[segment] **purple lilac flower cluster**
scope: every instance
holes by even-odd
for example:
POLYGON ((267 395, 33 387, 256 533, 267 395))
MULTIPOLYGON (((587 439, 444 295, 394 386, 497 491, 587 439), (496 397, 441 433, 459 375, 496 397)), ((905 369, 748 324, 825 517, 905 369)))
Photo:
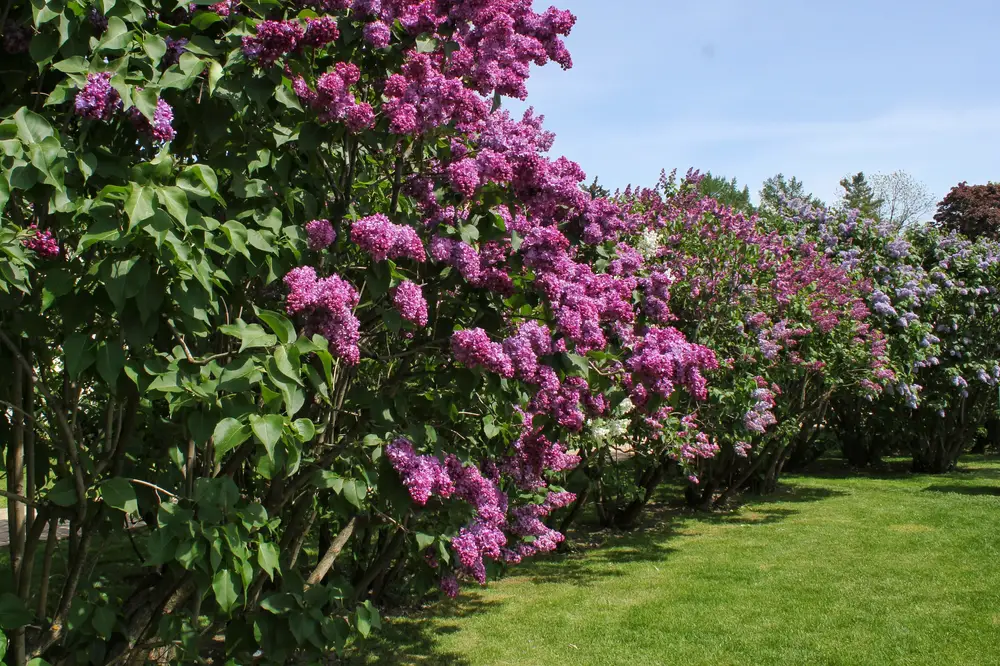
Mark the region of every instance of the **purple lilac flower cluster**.
POLYGON ((353 308, 358 304, 359 294, 351 285, 335 274, 318 280, 315 268, 302 266, 291 270, 284 279, 288 292, 286 307, 289 314, 304 314, 307 318, 307 329, 318 332, 329 341, 332 354, 351 366, 357 364, 360 358, 358 343, 360 339, 360 323, 353 313, 353 308))
POLYGON ((375 261, 383 261, 389 258, 408 258, 421 263, 426 259, 424 247, 415 230, 411 226, 394 224, 382 213, 357 220, 351 227, 351 240, 371 255, 375 261))
POLYGON ((8 20, 3 24, 3 48, 4 52, 10 55, 14 55, 27 52, 29 49, 32 36, 31 30, 28 26, 19 24, 8 20))
POLYGON ((169 36, 165 39, 166 45, 166 52, 162 59, 162 63, 167 66, 173 65, 178 63, 182 54, 186 51, 189 40, 185 38, 181 38, 175 39, 169 36))
MULTIPOLYGON (((444 462, 434 456, 417 454, 411 442, 404 438, 398 438, 386 447, 386 454, 416 504, 423 507, 434 495, 446 499, 453 496, 467 502, 475 511, 470 523, 462 527, 450 542, 461 572, 470 576, 481 584, 486 582, 486 560, 517 562, 533 554, 554 549, 563 538, 560 533, 545 526, 540 520, 552 511, 570 504, 576 497, 571 493, 550 493, 542 504, 517 507, 509 511, 508 497, 499 487, 499 476, 485 476, 477 466, 464 464, 454 455, 447 456, 444 462)), ((458 582, 446 573, 441 580, 442 590, 450 596, 457 594, 458 582)))
POLYGON ((428 307, 420 286, 409 280, 405 280, 391 290, 391 296, 394 306, 402 318, 420 327, 425 327, 428 322, 428 307))
POLYGON ((59 257, 61 252, 58 242, 50 230, 40 230, 36 224, 31 224, 28 228, 32 235, 22 240, 22 245, 27 248, 34 251, 40 257, 46 259, 55 259, 59 257))
POLYGON ((633 392, 632 400, 638 404, 645 402, 646 388, 664 397, 669 397, 677 385, 683 386, 695 399, 704 400, 707 396, 707 381, 702 372, 719 369, 718 359, 712 350, 701 345, 690 343, 681 332, 674 328, 650 327, 645 335, 639 342, 627 365, 631 373, 630 380, 633 392), (641 386, 644 390, 635 390, 641 386))
POLYGON ((308 245, 310 249, 316 251, 324 249, 330 246, 336 239, 336 233, 330 221, 326 219, 317 219, 311 221, 306 224, 306 231, 308 239, 308 245))
POLYGON ((497 244, 485 245, 481 253, 464 241, 443 236, 436 236, 431 240, 430 253, 432 259, 453 266, 470 285, 487 289, 506 296, 512 294, 513 282, 503 266, 506 258, 506 248, 497 244))
POLYGON ((758 383, 759 387, 753 392, 752 398, 755 402, 752 408, 744 415, 743 424, 746 429, 759 434, 763 434, 769 426, 778 423, 772 411, 776 403, 774 393, 768 388, 763 378, 759 378, 758 383), (766 386, 759 386, 762 382, 766 386))
POLYGON ((75 112, 79 116, 96 120, 110 120, 116 112, 122 108, 122 102, 119 94, 110 84, 113 74, 110 72, 88 73, 87 82, 77 95, 75 101, 75 112))
POLYGON ((176 133, 172 126, 173 118, 173 111, 169 104, 163 99, 158 99, 152 123, 134 106, 129 111, 130 120, 137 130, 157 141, 165 142, 173 139, 176 133))

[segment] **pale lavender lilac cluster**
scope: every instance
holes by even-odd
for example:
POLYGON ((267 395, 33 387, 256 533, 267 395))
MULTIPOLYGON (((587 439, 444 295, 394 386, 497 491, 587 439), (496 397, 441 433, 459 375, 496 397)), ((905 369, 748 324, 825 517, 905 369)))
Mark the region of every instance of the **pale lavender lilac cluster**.
POLYGON ((769 426, 776 424, 777 420, 772 411, 776 403, 774 394, 767 386, 763 378, 758 378, 758 387, 753 393, 752 398, 755 402, 752 408, 744 415, 743 424, 746 429, 759 434, 763 434, 769 426))

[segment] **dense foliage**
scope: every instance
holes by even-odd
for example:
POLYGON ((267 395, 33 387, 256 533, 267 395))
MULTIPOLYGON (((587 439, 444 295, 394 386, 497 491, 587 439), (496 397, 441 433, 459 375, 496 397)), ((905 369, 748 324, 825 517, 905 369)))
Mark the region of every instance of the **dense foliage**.
POLYGON ((959 232, 974 240, 982 236, 986 236, 995 239, 1000 238, 1000 183, 989 183, 985 185, 969 185, 964 182, 954 187, 938 205, 934 220, 946 229, 959 232))
POLYGON ((0 401, 10 508, 11 585, 0 600, 0 627, 9 633, 12 661, 104 663, 151 658, 187 662, 201 655, 276 663, 343 650, 379 626, 379 606, 457 592, 562 543, 564 529, 591 502, 605 524, 631 525, 663 479, 680 474, 692 505, 715 507, 745 488, 769 490, 794 454, 815 450, 849 414, 865 420, 869 434, 888 427, 912 444, 916 460, 952 461, 989 410, 996 377, 996 248, 925 228, 892 234, 848 211, 839 215, 787 200, 802 184, 777 177, 760 218, 734 182, 697 175, 611 196, 570 160, 547 155, 554 139, 531 110, 518 120, 502 109, 502 97, 524 98, 531 65, 572 65, 563 41, 575 18, 554 7, 536 14, 529 0, 327 0, 284 7, 275 2, 161 3, 150 0, 10 2, 2 24, 6 70, 0 87, 0 401), (129 544, 130 576, 109 575, 104 545, 129 544), (69 526, 65 543, 42 538, 60 522, 69 526))

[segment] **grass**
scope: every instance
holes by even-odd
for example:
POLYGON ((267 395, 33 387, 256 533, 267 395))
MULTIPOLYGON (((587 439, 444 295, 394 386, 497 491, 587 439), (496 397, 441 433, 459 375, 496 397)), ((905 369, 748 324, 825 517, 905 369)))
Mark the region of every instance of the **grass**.
POLYGON ((730 514, 698 516, 676 507, 659 507, 644 527, 630 534, 576 534, 597 543, 581 552, 545 559, 516 568, 507 579, 435 607, 432 615, 389 619, 383 643, 368 646, 358 663, 475 666, 585 665, 900 664, 1000 664, 1000 459, 966 458, 958 472, 942 476, 910 475, 899 471, 859 476, 845 474, 843 467, 828 464, 809 476, 787 477, 778 496, 754 499, 730 514))

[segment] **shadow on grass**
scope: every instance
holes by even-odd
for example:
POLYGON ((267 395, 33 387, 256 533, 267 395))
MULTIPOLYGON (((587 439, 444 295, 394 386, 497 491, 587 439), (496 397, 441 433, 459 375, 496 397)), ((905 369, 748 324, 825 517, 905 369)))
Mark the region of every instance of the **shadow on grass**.
MULTIPOLYGON (((638 524, 630 529, 601 528, 594 523, 593 514, 570 530, 567 536, 571 551, 540 556, 512 569, 508 580, 530 585, 567 584, 587 587, 606 579, 630 575, 623 565, 642 563, 659 564, 678 550, 674 545, 699 525, 763 525, 777 523, 799 513, 794 507, 774 505, 816 501, 847 494, 833 489, 782 483, 774 494, 764 496, 746 495, 736 498, 727 511, 707 512, 692 510, 676 499, 682 492, 677 484, 665 484, 658 493, 656 502, 647 507, 638 524), (748 503, 753 505, 748 511, 741 511, 748 503)), ((429 608, 405 614, 387 614, 380 637, 359 647, 359 652, 343 663, 350 666, 378 664, 411 664, 425 666, 467 666, 470 662, 459 654, 441 652, 435 637, 460 630, 453 621, 475 614, 498 610, 505 602, 501 599, 486 599, 477 592, 464 592, 456 601, 435 604, 429 608)))
POLYGON ((824 457, 794 472, 796 476, 825 479, 863 478, 884 479, 899 479, 908 477, 912 475, 912 461, 908 458, 892 458, 886 459, 874 466, 860 468, 850 465, 845 459, 837 457, 824 457))
POLYGON ((1000 496, 1000 486, 973 486, 951 485, 938 484, 929 486, 923 489, 923 492, 954 493, 975 496, 1000 496))
POLYGON ((436 640, 438 636, 459 631, 459 626, 452 622, 471 615, 490 611, 499 607, 502 602, 485 600, 478 593, 464 593, 458 599, 435 604, 433 608, 434 627, 429 626, 430 612, 426 610, 417 611, 411 615, 400 614, 383 619, 383 626, 377 638, 360 645, 356 651, 338 663, 347 666, 395 665, 444 666, 470 666, 471 662, 461 654, 441 651, 436 640))

